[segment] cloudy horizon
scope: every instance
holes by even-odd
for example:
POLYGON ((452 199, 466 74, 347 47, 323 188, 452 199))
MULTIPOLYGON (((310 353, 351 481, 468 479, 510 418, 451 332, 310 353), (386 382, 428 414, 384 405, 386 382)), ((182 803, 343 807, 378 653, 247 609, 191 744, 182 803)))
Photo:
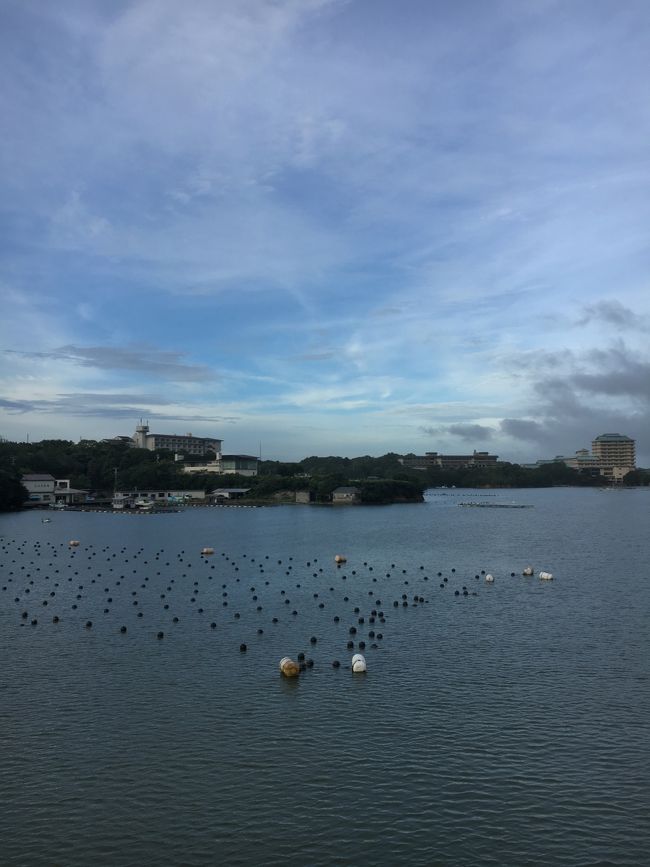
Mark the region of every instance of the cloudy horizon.
POLYGON ((636 438, 638 465, 650 467, 649 100, 650 6, 640 0, 617 4, 610 0, 457 2, 366 0, 198 0, 182 5, 166 0, 63 0, 55 4, 6 0, 2 10, 2 135, 0 390, 0 436, 12 440, 101 438, 132 433, 141 416, 157 431, 219 437, 226 452, 259 453, 269 459, 298 460, 309 455, 491 451, 504 460, 527 462, 575 452, 606 431, 636 438))

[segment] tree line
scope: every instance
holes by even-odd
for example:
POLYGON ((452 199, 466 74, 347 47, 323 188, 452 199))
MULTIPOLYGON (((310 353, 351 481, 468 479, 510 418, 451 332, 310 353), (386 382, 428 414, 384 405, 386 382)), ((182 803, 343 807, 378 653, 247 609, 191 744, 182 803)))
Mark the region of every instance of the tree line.
MULTIPOLYGON (((66 440, 45 440, 34 443, 0 442, 0 509, 19 508, 26 499, 26 491, 20 483, 22 474, 49 473, 56 478, 69 479, 72 487, 107 496, 115 490, 181 489, 210 491, 219 487, 250 487, 250 497, 262 499, 287 491, 309 490, 312 500, 329 502, 333 489, 345 485, 358 485, 362 502, 375 503, 422 499, 422 491, 429 487, 545 487, 557 485, 603 485, 603 478, 580 473, 561 462, 554 462, 531 469, 502 461, 493 466, 453 469, 431 468, 416 470, 404 467, 399 460, 401 455, 391 452, 379 457, 363 456, 353 458, 311 456, 297 462, 260 461, 258 476, 217 475, 213 473, 189 474, 182 472, 183 463, 167 450, 153 451, 135 448, 121 442, 84 440, 77 443, 66 440)), ((626 476, 624 484, 650 485, 650 472, 637 469, 626 476)))

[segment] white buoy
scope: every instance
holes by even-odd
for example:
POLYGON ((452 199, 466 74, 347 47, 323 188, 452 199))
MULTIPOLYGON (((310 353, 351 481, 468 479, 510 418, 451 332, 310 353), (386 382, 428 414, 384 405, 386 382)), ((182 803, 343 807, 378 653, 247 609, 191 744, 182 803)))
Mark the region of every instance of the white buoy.
POLYGON ((553 574, 549 572, 544 571, 540 571, 539 576, 540 580, 544 580, 546 581, 553 580, 553 574))
POLYGON ((210 547, 204 547, 201 551, 201 555, 204 556, 210 555, 214 554, 214 549, 210 547))
POLYGON ((367 669, 365 657, 361 654, 353 654, 351 665, 353 673, 365 673, 367 669))
POLYGON ((334 559, 336 563, 345 563, 347 562, 347 558, 343 555, 339 554, 335 555, 334 559))
POLYGON ((299 672, 299 667, 290 657, 285 657, 281 659, 279 666, 282 674, 287 677, 294 677, 298 676, 299 672))
POLYGON ((533 567, 529 565, 529 566, 525 567, 522 574, 525 576, 532 576, 534 573, 533 567))
POLYGON ((488 583, 494 583, 494 577, 492 574, 488 573, 485 577, 485 581, 488 583))
POLYGON ((79 546, 80 542, 77 540, 70 540, 68 544, 69 544, 70 547, 75 547, 79 546))

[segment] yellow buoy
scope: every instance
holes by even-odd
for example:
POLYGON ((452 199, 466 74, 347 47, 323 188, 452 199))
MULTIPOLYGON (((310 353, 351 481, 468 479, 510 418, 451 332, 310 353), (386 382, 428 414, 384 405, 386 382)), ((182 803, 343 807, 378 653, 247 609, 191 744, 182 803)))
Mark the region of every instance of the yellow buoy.
POLYGON ((280 662, 280 670, 282 674, 286 677, 294 677, 298 676, 299 672, 299 666, 292 659, 288 657, 284 657, 280 662))

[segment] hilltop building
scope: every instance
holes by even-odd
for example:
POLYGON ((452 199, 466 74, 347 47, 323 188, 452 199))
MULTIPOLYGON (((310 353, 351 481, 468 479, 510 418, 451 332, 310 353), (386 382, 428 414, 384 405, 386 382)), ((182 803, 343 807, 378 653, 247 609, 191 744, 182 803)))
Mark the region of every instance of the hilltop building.
POLYGON ((406 456, 398 459, 403 466, 412 469, 425 470, 430 468, 455 469, 473 467, 495 466, 498 460, 498 455, 492 455, 484 451, 475 451, 470 455, 445 455, 435 452, 427 452, 422 456, 406 456))
POLYGON ((202 456, 210 452, 214 452, 218 459, 220 455, 222 440, 214 438, 196 437, 189 433, 183 435, 171 434, 155 434, 149 432, 149 426, 141 422, 137 427, 132 439, 136 447, 151 450, 164 449, 176 452, 185 452, 195 456, 202 456))
POLYGON ((576 451, 574 457, 567 457, 559 455, 552 459, 540 460, 531 465, 523 465, 533 468, 556 462, 561 462, 572 468, 593 476, 600 476, 609 482, 620 483, 626 474, 635 468, 635 440, 627 436, 616 433, 606 433, 595 438, 592 442, 592 451, 583 448, 576 451))

